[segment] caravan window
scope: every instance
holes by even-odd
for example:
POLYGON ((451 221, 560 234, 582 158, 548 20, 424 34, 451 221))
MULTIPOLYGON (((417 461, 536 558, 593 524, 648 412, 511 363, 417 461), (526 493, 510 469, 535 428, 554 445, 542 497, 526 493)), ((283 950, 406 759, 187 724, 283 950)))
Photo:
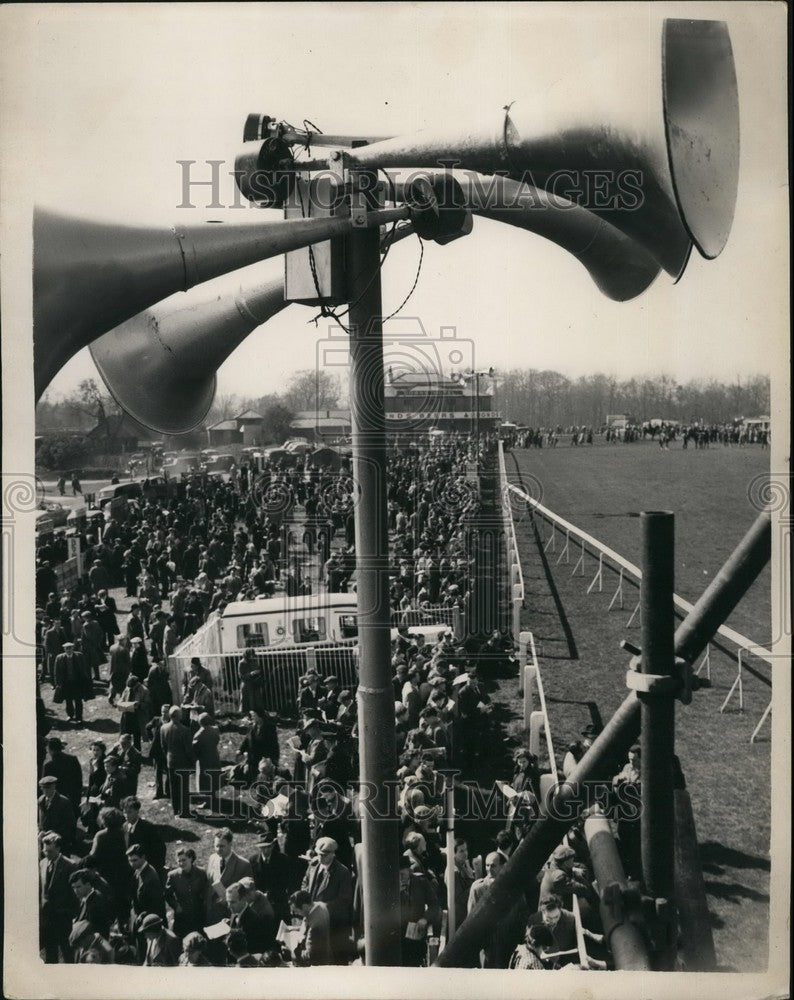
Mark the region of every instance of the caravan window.
POLYGON ((269 645, 269 636, 267 623, 263 622, 254 622, 237 626, 237 648, 242 648, 261 647, 269 645))
POLYGON ((326 636, 326 623, 325 618, 317 617, 316 618, 300 619, 293 620, 293 630, 294 642, 299 643, 323 641, 326 636))
POLYGON ((347 639, 356 638, 358 634, 357 623, 357 614, 344 614, 339 616, 340 639, 347 639))

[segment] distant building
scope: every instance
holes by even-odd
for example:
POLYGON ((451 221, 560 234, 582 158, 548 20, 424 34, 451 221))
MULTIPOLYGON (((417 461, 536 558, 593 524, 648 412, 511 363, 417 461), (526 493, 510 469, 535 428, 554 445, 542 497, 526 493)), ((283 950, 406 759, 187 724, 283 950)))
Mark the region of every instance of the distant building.
POLYGON ((210 446, 224 446, 234 444, 243 445, 243 432, 239 428, 236 419, 230 419, 218 422, 212 425, 207 428, 208 442, 210 446))
MULTIPOLYGON (((467 382, 455 376, 404 372, 394 376, 391 371, 387 375, 384 388, 384 401, 387 433, 416 435, 436 431, 458 431, 474 434, 478 426, 483 433, 497 428, 501 422, 501 415, 494 407, 491 380, 486 376, 469 378, 467 382), (479 395, 476 387, 479 380, 479 395)), ((299 411, 290 424, 291 431, 311 439, 328 443, 348 440, 351 434, 350 410, 299 411)))
POLYGON ((91 450, 98 453, 114 454, 118 453, 123 454, 138 451, 139 441, 149 441, 152 432, 140 424, 127 414, 123 413, 108 416, 98 422, 86 435, 91 450))
POLYGON ((486 376, 463 378, 455 375, 445 376, 435 372, 402 372, 396 375, 389 369, 384 390, 387 431, 391 433, 427 433, 432 430, 470 432, 495 430, 501 424, 501 414, 495 409, 492 380, 486 376))
POLYGON ((233 418, 221 421, 207 427, 208 442, 210 446, 224 446, 237 444, 243 446, 257 446, 263 444, 264 422, 265 418, 261 414, 249 409, 233 418))
POLYGON ((325 443, 349 439, 351 432, 351 419, 349 410, 308 410, 297 412, 290 424, 290 429, 299 435, 313 441, 321 441, 325 443))

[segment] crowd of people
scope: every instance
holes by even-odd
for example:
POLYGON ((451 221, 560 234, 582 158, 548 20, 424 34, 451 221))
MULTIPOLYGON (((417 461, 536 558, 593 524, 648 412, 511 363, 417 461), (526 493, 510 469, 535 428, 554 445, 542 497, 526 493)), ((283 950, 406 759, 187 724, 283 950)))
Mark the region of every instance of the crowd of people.
POLYGON ((680 440, 682 448, 694 447, 702 450, 719 445, 725 447, 743 447, 757 444, 764 448, 768 447, 770 440, 770 430, 761 425, 731 422, 693 423, 663 422, 627 423, 623 425, 606 424, 596 429, 586 425, 527 428, 521 427, 506 433, 505 442, 507 447, 522 448, 556 447, 561 439, 568 438, 570 446, 593 445, 595 435, 600 435, 606 443, 631 443, 650 439, 659 443, 660 447, 668 449, 671 442, 680 440))
MULTIPOLYGON (((41 949, 46 961, 176 965, 251 966, 347 964, 363 959, 357 716, 354 691, 341 689, 338 679, 309 669, 301 679, 293 722, 274 718, 256 689, 262 666, 248 654, 239 665, 241 717, 219 720, 213 703, 215 679, 197 656, 179 685, 168 670, 167 656, 224 603, 307 586, 300 569, 308 554, 318 552, 328 589, 354 588, 354 553, 350 477, 297 464, 293 467, 242 468, 227 481, 195 476, 173 496, 147 496, 122 519, 108 518, 101 534, 86 530, 84 552, 89 570, 80 587, 63 593, 52 573, 52 552, 41 546, 37 572, 38 684, 51 687, 49 712, 39 697, 39 802, 41 949), (146 817, 149 795, 138 792, 143 776, 172 810, 176 827, 186 819, 214 827, 214 850, 205 858, 181 843, 173 853, 159 826, 146 817), (116 738, 91 740, 89 760, 80 761, 52 731, 54 711, 60 726, 84 727, 84 703, 100 695, 119 713, 116 738), (221 759, 220 732, 241 732, 232 761, 221 759), (235 836, 249 843, 254 834, 256 850, 237 854, 235 836), (126 622, 118 604, 130 601, 126 622)), ((502 634, 461 639, 447 629, 433 643, 401 626, 392 646, 399 815, 402 965, 417 966, 433 961, 450 907, 458 925, 479 902, 516 846, 539 818, 539 764, 523 747, 511 759, 492 710, 496 679, 512 670, 512 642, 502 634), (470 783, 496 767, 515 793, 496 817, 473 811, 470 783), (454 880, 449 885, 443 824, 446 772, 455 770, 454 880)), ((388 490, 393 614, 438 607, 466 609, 476 590, 466 538, 479 513, 479 495, 467 478, 472 456, 467 441, 452 438, 421 453, 392 455, 388 490)), ((585 839, 576 829, 551 857, 537 884, 527 885, 523 931, 495 935, 479 956, 484 967, 553 968, 579 960, 570 897, 577 893, 596 968, 609 960, 602 946, 585 839)), ((584 753, 581 741, 568 752, 584 753)))

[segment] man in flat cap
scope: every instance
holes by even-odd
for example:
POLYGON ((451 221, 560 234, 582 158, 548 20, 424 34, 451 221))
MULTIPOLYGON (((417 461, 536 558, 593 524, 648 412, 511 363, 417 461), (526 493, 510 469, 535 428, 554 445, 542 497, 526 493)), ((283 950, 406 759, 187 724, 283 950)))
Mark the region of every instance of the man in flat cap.
POLYGON ((58 790, 69 799, 75 814, 79 814, 83 788, 83 776, 80 762, 76 756, 64 752, 65 745, 58 736, 47 737, 46 744, 47 756, 42 767, 42 777, 53 776, 58 780, 58 790))
POLYGON ((63 851, 67 851, 72 844, 74 838, 76 825, 76 815, 69 799, 57 791, 58 781, 55 776, 46 776, 40 779, 39 784, 41 795, 38 800, 38 827, 40 831, 57 833, 61 839, 63 851))
POLYGON ((83 721, 83 702, 92 686, 91 676, 81 653, 75 650, 75 645, 72 641, 63 642, 63 652, 56 657, 54 667, 54 681, 55 689, 59 688, 64 698, 69 721, 82 725, 83 721))
POLYGON ((353 886, 351 871, 336 859, 338 845, 331 837, 319 837, 314 845, 315 857, 310 863, 303 880, 301 888, 308 892, 312 902, 324 902, 329 909, 332 964, 347 964, 350 956, 352 924, 353 886))

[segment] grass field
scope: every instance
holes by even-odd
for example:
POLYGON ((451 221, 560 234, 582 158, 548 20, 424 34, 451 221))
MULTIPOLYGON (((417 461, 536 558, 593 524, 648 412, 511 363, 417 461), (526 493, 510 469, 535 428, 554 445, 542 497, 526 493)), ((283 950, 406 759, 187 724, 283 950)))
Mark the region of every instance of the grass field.
MULTIPOLYGON (((695 601, 758 514, 747 497, 751 481, 766 470, 769 453, 757 448, 661 451, 657 444, 522 450, 507 456, 508 478, 521 483, 550 509, 596 537, 633 562, 639 563, 639 510, 668 508, 676 514, 676 591, 686 599, 695 601)), ((735 699, 723 715, 718 711, 736 674, 736 660, 718 651, 711 654, 712 689, 698 692, 690 706, 678 708, 676 744, 692 799, 720 968, 759 971, 767 966, 770 806, 770 750, 768 725, 754 745, 748 740, 771 696, 768 665, 754 659, 755 674, 745 673, 743 713, 735 699)), ((638 642, 638 623, 626 624, 638 596, 635 587, 626 588, 625 610, 607 611, 617 578, 605 571, 603 592, 585 593, 596 571, 596 561, 588 557, 584 577, 570 575, 579 554, 573 547, 571 561, 556 563, 561 547, 543 557, 528 520, 517 525, 527 596, 522 626, 535 634, 548 705, 552 735, 558 755, 588 721, 606 721, 626 696, 625 673, 629 657, 618 647, 622 637, 638 642)), ((770 577, 767 569, 729 620, 732 626, 758 643, 770 640, 770 577)), ((518 693, 505 683, 499 696, 509 704, 518 693)), ((515 711, 507 729, 517 736, 522 724, 515 711)))

